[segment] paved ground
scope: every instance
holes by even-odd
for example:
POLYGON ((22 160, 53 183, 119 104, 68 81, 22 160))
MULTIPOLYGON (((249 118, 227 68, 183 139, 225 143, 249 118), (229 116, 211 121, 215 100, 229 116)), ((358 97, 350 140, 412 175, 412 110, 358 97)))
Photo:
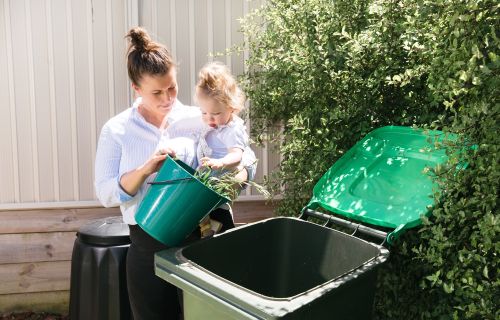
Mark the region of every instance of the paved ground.
POLYGON ((24 312, 22 313, 15 313, 0 315, 0 320, 69 320, 69 316, 63 316, 55 314, 43 313, 24 312))

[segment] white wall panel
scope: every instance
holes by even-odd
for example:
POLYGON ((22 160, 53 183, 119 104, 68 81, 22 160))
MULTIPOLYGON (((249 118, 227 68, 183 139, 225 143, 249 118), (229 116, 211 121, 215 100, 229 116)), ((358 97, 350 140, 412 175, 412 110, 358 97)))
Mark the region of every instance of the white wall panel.
POLYGON ((194 64, 193 69, 194 71, 191 76, 194 78, 194 84, 196 84, 197 75, 199 70, 208 62, 209 58, 209 34, 211 34, 211 24, 209 24, 213 20, 208 18, 208 14, 211 14, 208 9, 208 4, 209 0, 195 0, 194 21, 193 25, 194 29, 194 40, 196 48, 194 52, 194 64))
POLYGON ((113 76, 112 69, 110 72, 110 66, 113 66, 112 50, 109 33, 112 32, 111 27, 112 18, 111 7, 111 1, 93 1, 92 30, 91 37, 93 40, 92 50, 93 54, 93 67, 94 89, 95 99, 93 108, 95 109, 95 128, 91 128, 94 133, 114 114, 114 108, 110 111, 110 106, 113 102, 112 86, 113 76))
POLYGON ((179 88, 179 93, 178 95, 180 100, 190 104, 191 98, 191 73, 195 72, 190 64, 190 38, 189 29, 191 21, 190 22, 189 5, 190 0, 171 0, 175 2, 175 18, 176 22, 175 26, 176 28, 175 47, 176 49, 175 54, 179 68, 177 77, 179 88))
MULTIPOLYGON (((112 21, 111 26, 112 29, 107 31, 112 40, 108 44, 108 49, 112 58, 112 65, 110 64, 112 75, 112 89, 109 94, 113 94, 113 101, 112 105, 115 115, 129 107, 129 91, 130 86, 127 75, 125 54, 126 50, 126 41, 124 37, 129 28, 129 23, 127 19, 127 7, 123 5, 123 0, 113 0, 111 3, 111 12, 108 12, 108 17, 111 17, 112 21)), ((97 133, 100 133, 100 127, 98 127, 97 133)))
MULTIPOLYGON (((156 1, 156 10, 154 22, 155 22, 155 27, 150 26, 151 33, 155 38, 158 41, 166 45, 171 43, 172 31, 171 5, 171 1, 163 1, 159 0, 161 1, 156 1)), ((142 21, 148 21, 147 17, 140 16, 142 21)), ((149 18, 152 24, 153 20, 154 19, 149 18)), ((154 15, 150 11, 150 16, 154 15)), ((144 25, 145 29, 149 26, 144 25)), ((169 47, 167 48, 170 50, 173 48, 169 47)), ((146 1, 140 1, 143 2, 148 2, 146 1)))
MULTIPOLYGON (((56 100, 55 75, 54 54, 54 43, 52 23, 53 20, 52 15, 52 2, 49 0, 45 0, 45 9, 46 15, 45 24, 46 28, 45 30, 47 38, 47 53, 49 93, 49 104, 48 108, 50 113, 50 126, 47 131, 50 131, 51 152, 53 192, 52 201, 60 201, 59 170, 58 152, 57 135, 57 115, 55 102, 56 100)), ((42 201, 51 197, 42 196, 42 201)), ((48 181, 50 178, 46 178, 48 181)))
POLYGON ((77 148, 77 158, 78 184, 78 200, 92 197, 91 179, 92 181, 92 148, 91 135, 92 125, 95 120, 91 119, 91 115, 94 108, 95 95, 94 78, 92 66, 93 58, 92 43, 90 43, 92 31, 91 25, 92 17, 89 5, 91 0, 72 2, 72 11, 71 15, 73 27, 73 45, 75 88, 76 114, 77 148))
MULTIPOLYGON (((230 45, 243 42, 238 19, 253 8, 260 5, 262 1, 230 0, 0 0, 0 106, 3 116, 0 120, 0 164, 1 170, 0 209, 60 206, 74 203, 75 207, 94 204, 93 171, 96 146, 101 127, 111 116, 129 108, 131 101, 131 92, 126 69, 126 41, 124 37, 130 27, 137 24, 145 27, 155 39, 166 45, 179 63, 179 97, 184 103, 193 104, 193 96, 198 70, 207 62, 213 60, 212 52, 224 52, 230 45)), ((244 55, 228 57, 224 56, 215 58, 229 65, 235 75, 244 72, 244 55)), ((261 161, 258 175, 259 179, 267 173, 261 161)), ((262 151, 257 150, 259 158, 269 158, 262 151)))
POLYGON ((103 123, 112 115, 129 107, 129 92, 125 66, 125 44, 124 35, 129 26, 129 13, 127 9, 134 0, 125 3, 119 0, 98 1, 84 0, 48 0, 42 1, 28 0, 14 1, 2 0, 1 27, 2 53, 3 86, 1 93, 5 103, 3 107, 8 123, 2 126, 1 145, 6 152, 2 157, 2 179, 5 183, 0 188, 0 198, 2 206, 8 208, 8 204, 19 203, 48 203, 56 201, 71 201, 94 200, 93 179, 93 163, 98 133, 103 123))
MULTIPOLYGON (((240 45, 244 43, 243 35, 240 31, 240 22, 237 20, 243 17, 245 13, 244 9, 244 1, 232 1, 231 8, 229 23, 230 25, 229 32, 230 30, 230 42, 232 46, 233 44, 240 45)), ((231 65, 231 69, 234 74, 239 75, 243 74, 244 70, 244 61, 242 53, 241 55, 231 55, 230 59, 231 65)))
POLYGON ((11 31, 10 30, 10 12, 9 3, 4 0, 0 2, 0 43, 4 45, 0 45, 0 109, 3 115, 0 119, 0 151, 0 167, 0 178, 3 185, 0 189, 0 201, 3 203, 13 203, 18 201, 19 197, 19 190, 17 170, 17 141, 15 140, 16 132, 15 112, 13 76, 11 31))
POLYGON ((76 108, 73 45, 73 40, 71 12, 71 3, 64 0, 51 1, 51 28, 53 47, 53 56, 55 108, 56 117, 55 122, 56 125, 55 132, 57 144, 57 168, 59 191, 59 201, 69 201, 78 199, 78 178, 77 161, 76 108))
POLYGON ((32 88, 33 84, 30 75, 30 70, 28 46, 28 37, 26 7, 26 1, 9 1, 11 20, 10 18, 12 52, 12 59, 15 111, 16 141, 18 157, 18 170, 20 197, 20 202, 34 202, 36 199, 34 184, 35 180, 34 173, 33 153, 31 104, 32 102, 32 88))
MULTIPOLYGON (((148 30, 154 39, 166 45, 176 59, 179 64, 179 73, 178 78, 180 91, 179 98, 186 103, 192 103, 193 91, 198 71, 206 62, 214 60, 212 54, 225 52, 231 45, 243 43, 243 36, 239 31, 240 25, 237 19, 243 17, 246 12, 250 8, 246 0, 171 0, 167 1, 149 0, 139 1, 139 24, 148 30)), ((242 74, 244 66, 244 56, 223 56, 214 58, 229 65, 235 74, 242 74)))
MULTIPOLYGON (((226 41, 226 26, 227 22, 226 15, 226 0, 212 0, 212 28, 208 31, 212 31, 212 37, 213 41, 212 48, 213 52, 217 53, 221 53, 225 51, 229 44, 226 41)), ((213 59, 225 63, 227 63, 228 58, 224 56, 220 56, 213 59)))
POLYGON ((34 185, 36 194, 38 194, 38 201, 55 201, 59 190, 55 190, 54 177, 54 147, 52 137, 52 127, 56 128, 56 123, 52 123, 51 78, 51 71, 52 67, 49 61, 49 45, 47 28, 46 1, 29 1, 29 6, 31 17, 30 35, 31 34, 30 64, 32 64, 32 70, 33 84, 32 89, 34 98, 31 104, 31 115, 33 126, 32 130, 33 136, 34 168, 34 185))

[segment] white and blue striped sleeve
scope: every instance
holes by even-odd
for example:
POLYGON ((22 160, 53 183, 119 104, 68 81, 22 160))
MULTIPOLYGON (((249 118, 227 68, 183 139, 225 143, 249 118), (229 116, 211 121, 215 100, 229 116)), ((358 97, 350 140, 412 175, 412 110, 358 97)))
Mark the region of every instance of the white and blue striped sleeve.
POLYGON ((117 140, 109 123, 107 123, 103 128, 100 135, 96 154, 95 167, 95 188, 97 197, 103 206, 108 207, 117 206, 125 202, 130 201, 133 197, 125 192, 119 184, 120 176, 119 171, 122 152, 122 148, 120 144, 117 140))

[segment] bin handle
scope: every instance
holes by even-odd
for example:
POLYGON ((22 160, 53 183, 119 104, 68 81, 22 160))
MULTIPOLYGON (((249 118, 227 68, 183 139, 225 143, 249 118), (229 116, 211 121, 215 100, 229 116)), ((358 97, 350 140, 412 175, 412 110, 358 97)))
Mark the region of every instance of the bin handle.
POLYGON ((195 178, 191 177, 186 177, 184 178, 180 178, 176 179, 166 180, 155 181, 147 182, 148 184, 153 185, 163 185, 175 183, 181 181, 189 180, 193 180, 195 178))
POLYGON ((357 232, 359 228, 360 225, 358 224, 354 230, 351 234, 351 236, 354 236, 357 232))
POLYGON ((359 224, 346 220, 319 212, 305 207, 302 211, 302 213, 299 218, 304 220, 308 220, 308 216, 316 218, 327 221, 327 223, 334 224, 354 230, 353 236, 358 231, 362 234, 377 238, 382 241, 382 244, 389 243, 391 242, 387 241, 388 233, 377 229, 371 228, 365 225, 359 224))
POLYGON ((323 225, 324 227, 328 227, 331 226, 332 222, 331 224, 330 217, 328 217, 328 218, 324 224, 323 225))

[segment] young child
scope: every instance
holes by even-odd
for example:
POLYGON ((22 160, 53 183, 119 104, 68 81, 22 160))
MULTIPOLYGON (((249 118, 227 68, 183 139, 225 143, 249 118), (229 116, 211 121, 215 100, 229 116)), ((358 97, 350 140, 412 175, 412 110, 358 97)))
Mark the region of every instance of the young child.
MULTIPOLYGON (((204 66, 200 71, 196 88, 195 99, 202 113, 202 119, 207 126, 200 136, 197 153, 198 163, 201 167, 208 167, 218 175, 228 171, 237 170, 236 179, 244 181, 245 177, 242 171, 241 162, 244 149, 249 148, 248 135, 243 120, 236 115, 244 108, 245 97, 228 68, 220 62, 213 62, 204 66)), ((220 231, 221 223, 217 220, 224 219, 233 219, 228 205, 217 208, 200 223, 201 234, 203 238, 220 231)))

